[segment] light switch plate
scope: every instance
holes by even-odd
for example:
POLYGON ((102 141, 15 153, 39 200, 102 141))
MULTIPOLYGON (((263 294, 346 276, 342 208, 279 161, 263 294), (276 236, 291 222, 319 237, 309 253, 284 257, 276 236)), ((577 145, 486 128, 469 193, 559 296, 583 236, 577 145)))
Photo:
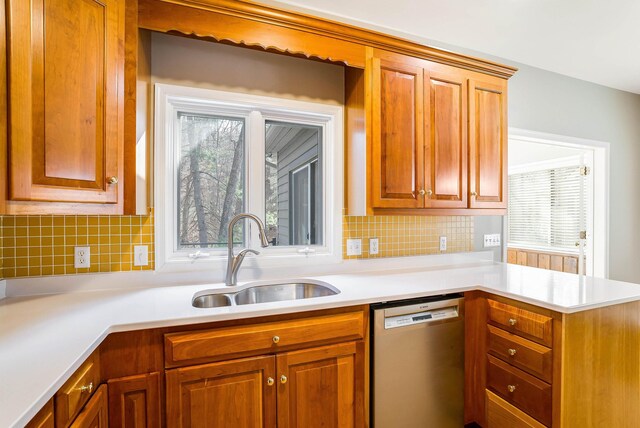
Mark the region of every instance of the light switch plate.
POLYGON ((362 253, 361 243, 361 239, 347 239, 347 256, 352 256, 361 255, 362 253))
POLYGON ((441 236, 440 239, 440 251, 446 251, 447 249, 447 237, 445 236, 441 236))
POLYGON ((497 233, 499 234, 485 234, 484 237, 484 247, 499 247, 501 244, 501 234, 497 233))
POLYGON ((149 263, 148 258, 148 247, 145 245, 135 245, 134 248, 134 266, 148 266, 149 263))
POLYGON ((90 268, 90 247, 74 247, 74 268, 90 268))
POLYGON ((369 254, 371 255, 375 255, 379 253, 379 242, 378 238, 370 238, 369 241, 369 254))

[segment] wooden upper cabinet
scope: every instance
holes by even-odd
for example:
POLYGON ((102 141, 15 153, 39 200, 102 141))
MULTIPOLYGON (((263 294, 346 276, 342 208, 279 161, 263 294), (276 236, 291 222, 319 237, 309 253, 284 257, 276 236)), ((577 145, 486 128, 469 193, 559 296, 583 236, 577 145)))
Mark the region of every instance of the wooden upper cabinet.
POLYGON ((166 371, 166 422, 168 428, 203 426, 214 428, 234 427, 241 428, 276 428, 276 412, 275 356, 264 356, 169 370, 166 371))
POLYGON ((448 67, 441 71, 425 69, 425 164, 425 206, 431 208, 467 208, 467 80, 464 72, 448 67))
POLYGON ((9 148, 10 157, 9 174, 9 199, 15 201, 41 201, 112 204, 109 212, 115 212, 122 196, 121 185, 115 183, 122 174, 122 122, 123 84, 124 0, 8 0, 9 148))
POLYGON ((421 208, 425 199, 418 193, 423 187, 422 163, 423 163, 423 78, 422 68, 402 62, 402 55, 385 54, 385 58, 374 57, 370 58, 370 93, 368 98, 371 108, 372 144, 371 171, 371 200, 373 208, 421 208))
POLYGON ((487 76, 484 80, 469 79, 469 172, 470 208, 507 208, 507 144, 508 138, 507 131, 507 80, 487 76))
POLYGON ((364 344, 360 342, 345 343, 281 354, 277 356, 278 380, 278 428, 315 427, 351 428, 364 426, 364 383, 363 360, 364 344))

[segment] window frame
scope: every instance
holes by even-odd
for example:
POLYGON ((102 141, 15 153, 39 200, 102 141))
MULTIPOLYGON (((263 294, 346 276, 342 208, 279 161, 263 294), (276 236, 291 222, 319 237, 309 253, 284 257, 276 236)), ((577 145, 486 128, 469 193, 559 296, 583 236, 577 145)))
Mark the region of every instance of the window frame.
POLYGON ((226 269, 227 249, 208 248, 200 249, 200 257, 190 259, 189 254, 196 254, 198 248, 177 251, 177 163, 179 146, 176 142, 179 131, 175 125, 178 112, 189 112, 199 114, 245 117, 244 197, 245 211, 255 214, 265 221, 265 136, 264 129, 266 121, 290 122, 322 127, 322 135, 320 152, 323 183, 323 245, 304 245, 260 248, 257 228, 252 223, 246 223, 245 246, 259 250, 262 255, 246 258, 245 268, 255 268, 339 263, 342 259, 343 150, 344 145, 343 122, 344 115, 342 106, 193 87, 155 83, 154 156, 155 177, 154 184, 155 213, 156 271, 170 271, 226 269), (308 246, 313 251, 306 251, 308 246))
MULTIPOLYGON (((585 166, 593 170, 594 161, 593 158, 593 153, 585 151, 584 155, 571 156, 555 159, 533 162, 527 164, 509 167, 508 176, 527 173, 550 170, 555 170, 569 167, 573 167, 577 168, 585 166)), ((525 250, 540 251, 552 253, 579 255, 580 251, 576 249, 531 243, 515 242, 510 241, 509 218, 509 213, 505 225, 507 246, 525 250)), ((586 201, 586 223, 584 226, 587 234, 590 238, 588 241, 590 247, 592 242, 593 226, 590 219, 592 216, 593 202, 586 201)), ((587 191, 586 189, 588 199, 592 199, 593 185, 593 174, 586 179, 587 191)), ((587 251, 591 251, 588 247, 587 251)))

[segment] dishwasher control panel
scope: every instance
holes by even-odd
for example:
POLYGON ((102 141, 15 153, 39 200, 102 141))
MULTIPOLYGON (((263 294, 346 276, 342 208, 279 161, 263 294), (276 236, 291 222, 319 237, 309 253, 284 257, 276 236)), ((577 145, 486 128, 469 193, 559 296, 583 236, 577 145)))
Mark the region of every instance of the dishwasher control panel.
POLYGON ((385 329, 389 329, 411 325, 432 322, 455 318, 459 317, 458 306, 449 306, 451 307, 440 308, 421 312, 385 317, 384 321, 385 329))

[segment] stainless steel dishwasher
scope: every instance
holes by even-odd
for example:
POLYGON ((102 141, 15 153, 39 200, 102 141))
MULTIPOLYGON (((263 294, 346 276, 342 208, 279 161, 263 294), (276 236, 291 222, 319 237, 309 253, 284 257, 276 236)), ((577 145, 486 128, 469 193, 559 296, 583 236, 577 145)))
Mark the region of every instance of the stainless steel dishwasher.
POLYGON ((374 325, 372 331, 372 402, 371 411, 373 428, 463 428, 464 348, 464 299, 460 294, 384 303, 371 306, 374 325))

